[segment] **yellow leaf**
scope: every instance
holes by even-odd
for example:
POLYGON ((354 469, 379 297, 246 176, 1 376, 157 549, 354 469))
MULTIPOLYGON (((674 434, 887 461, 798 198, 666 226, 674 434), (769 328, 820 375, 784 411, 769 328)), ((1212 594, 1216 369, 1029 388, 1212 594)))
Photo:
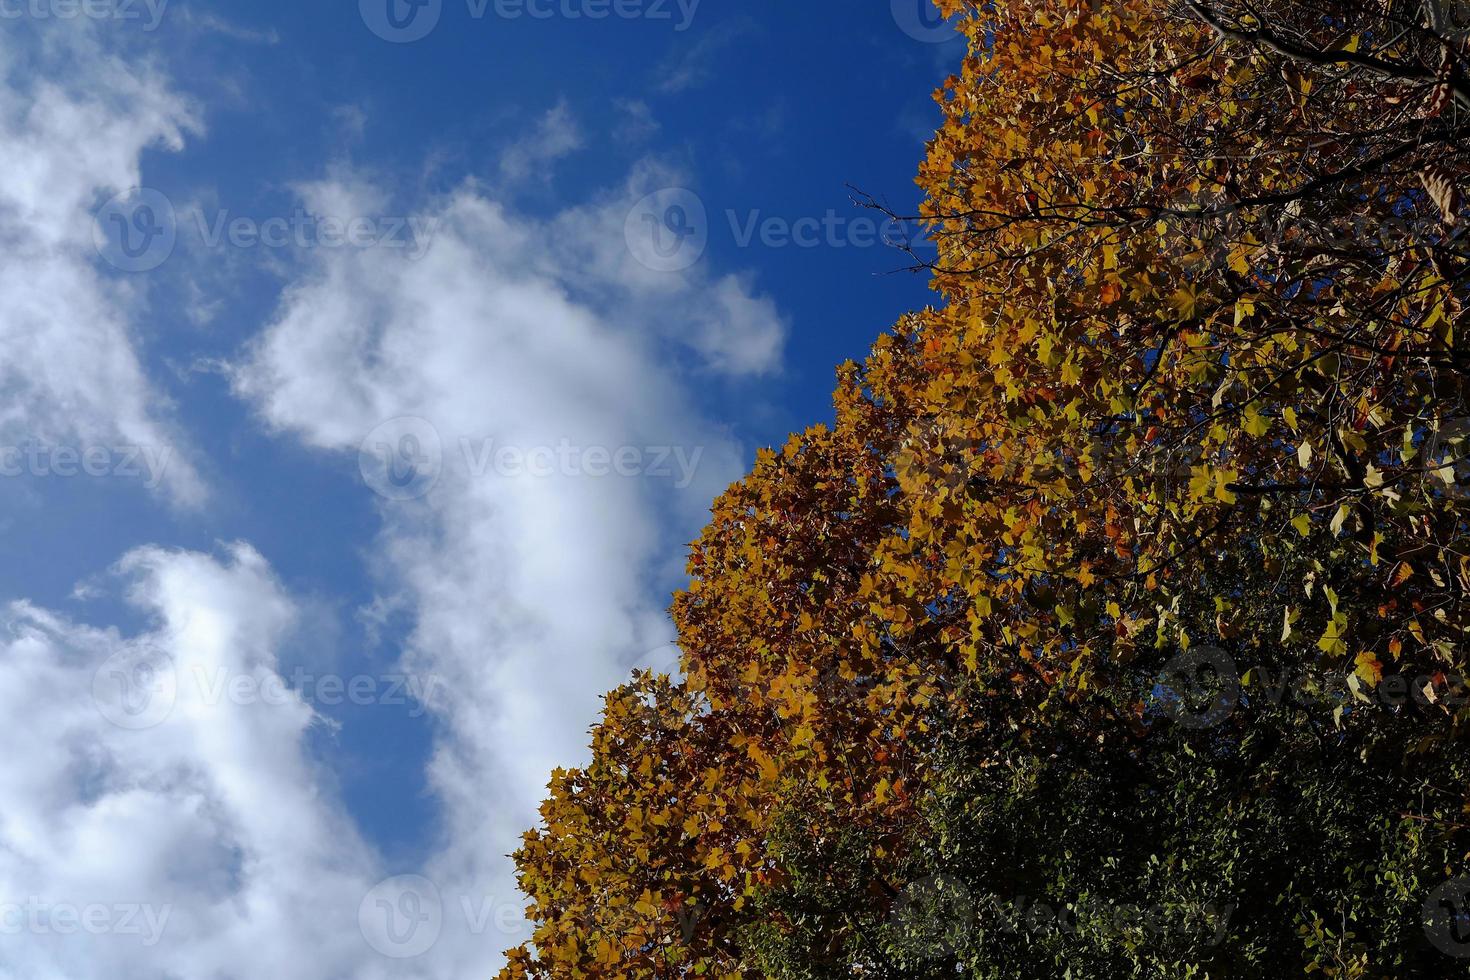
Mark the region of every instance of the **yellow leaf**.
MULTIPOLYGON (((1247 275, 1250 268, 1246 254, 1248 250, 1244 244, 1237 244, 1231 250, 1228 257, 1228 264, 1231 270, 1242 276, 1247 275)), ((1240 309, 1237 305, 1237 316, 1240 309)))
POLYGON ((1371 687, 1376 687, 1383 679, 1383 665, 1369 652, 1364 652, 1357 655, 1355 674, 1371 687))
POLYGON ((1235 308, 1235 325, 1239 326, 1245 319, 1254 314, 1255 310, 1255 306, 1254 301, 1248 298, 1242 298, 1237 301, 1235 308))
POLYGON ((1267 417, 1260 414, 1254 404, 1248 406, 1244 414, 1243 423, 1244 430, 1252 436, 1259 437, 1266 435, 1270 431, 1271 420, 1267 417))
POLYGON ((1226 504, 1235 504, 1238 496, 1228 486, 1237 480, 1237 472, 1229 470, 1220 470, 1217 475, 1214 494, 1215 498, 1226 504))
POLYGON ((1199 297, 1191 284, 1178 288, 1170 297, 1170 303, 1179 314, 1181 319, 1187 320, 1193 319, 1196 315, 1199 297))

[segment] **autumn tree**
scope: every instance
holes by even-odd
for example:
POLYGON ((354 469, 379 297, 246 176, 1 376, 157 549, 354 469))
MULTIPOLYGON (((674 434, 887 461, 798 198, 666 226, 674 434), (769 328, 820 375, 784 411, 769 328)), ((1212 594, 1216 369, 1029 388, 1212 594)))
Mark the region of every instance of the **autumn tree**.
POLYGON ((1470 63, 1463 6, 1433 2, 942 2, 970 43, 968 57, 936 95, 944 117, 920 171, 937 306, 906 317, 861 364, 840 369, 834 419, 760 455, 751 474, 718 500, 673 608, 685 656, 681 680, 642 677, 610 698, 588 770, 562 774, 517 860, 539 929, 533 946, 513 952, 507 976, 1030 976, 1269 976, 1311 968, 1339 978, 1465 973, 1421 920, 1434 888, 1466 871, 1465 721, 1467 358, 1461 187, 1470 163, 1470 63), (954 908, 965 901, 1068 903, 1091 899, 1181 916, 1215 902, 1237 908, 1221 943, 1198 932, 1031 935, 992 929, 954 908), (910 924, 921 938, 943 955, 914 955, 910 924), (1205 663, 1216 687, 1194 690, 1205 663))

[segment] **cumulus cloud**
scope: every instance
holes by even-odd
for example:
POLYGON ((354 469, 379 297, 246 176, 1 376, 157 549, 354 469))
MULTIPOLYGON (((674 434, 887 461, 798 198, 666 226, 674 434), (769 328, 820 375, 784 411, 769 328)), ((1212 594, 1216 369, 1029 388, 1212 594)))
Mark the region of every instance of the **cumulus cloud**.
MULTIPOLYGON (((626 218, 638 200, 677 176, 646 166, 616 193, 543 223, 519 217, 469 184, 422 215, 437 229, 430 251, 417 262, 379 248, 321 255, 286 296, 277 317, 237 366, 234 383, 269 425, 318 448, 364 456, 369 483, 382 494, 384 527, 376 571, 413 609, 416 624, 404 660, 415 672, 444 677, 448 693, 430 779, 445 808, 445 842, 427 874, 447 895, 514 896, 507 854, 532 822, 550 769, 581 760, 602 693, 642 662, 667 666, 671 634, 658 584, 715 494, 742 471, 742 451, 721 428, 700 416, 689 388, 702 372, 748 373, 774 367, 785 328, 774 306, 739 276, 711 277, 699 265, 676 275, 640 266, 624 240, 626 218), (683 369, 680 349, 695 356, 683 369)), ((500 954, 460 922, 435 949, 449 976, 492 970, 500 954)), ((341 202, 353 184, 337 180, 309 189, 308 198, 341 202)))
MULTIPOLYGON (((195 109, 155 70, 112 54, 97 42, 93 28, 82 20, 44 29, 38 41, 23 24, 12 22, 0 40, 0 234, 7 255, 0 267, 0 342, 7 354, 0 362, 0 441, 11 446, 29 442, 78 447, 175 449, 180 441, 164 399, 151 387, 139 360, 137 334, 147 303, 141 279, 102 274, 94 240, 94 210, 102 200, 141 185, 140 157, 147 148, 177 150, 200 123, 195 109)), ((178 500, 199 502, 204 488, 183 452, 174 451, 166 483, 178 500)))
POLYGON ((623 319, 647 335, 693 351, 705 366, 716 373, 738 377, 758 376, 778 371, 789 325, 772 300, 757 291, 751 277, 740 273, 712 274, 701 257, 709 236, 711 216, 697 194, 683 187, 683 174, 646 160, 636 167, 619 194, 560 212, 543 228, 540 271, 595 302, 609 303, 623 319), (689 233, 682 239, 666 236, 662 244, 669 251, 650 249, 648 222, 670 221, 670 208, 679 210, 678 226, 689 233))
MULTIPOLYGON (((414 626, 401 660, 411 675, 435 678, 435 749, 429 781, 444 809, 424 884, 377 885, 387 872, 313 758, 310 738, 324 720, 303 696, 242 700, 220 693, 220 683, 282 691, 280 653, 303 613, 248 544, 218 556, 145 547, 117 567, 146 628, 89 625, 21 601, 6 608, 0 633, 0 714, 14 722, 0 777, 0 980, 388 980, 485 975, 514 940, 519 899, 506 855, 533 821, 549 770, 581 759, 601 695, 641 663, 668 667, 672 640, 663 590, 712 497, 744 468, 742 447, 699 410, 696 385, 777 371, 787 324, 747 275, 712 272, 700 253, 667 269, 628 245, 636 205, 688 182, 679 174, 644 163, 616 190, 542 220, 515 213, 471 181, 414 216, 427 251, 380 246, 307 250, 271 322, 230 371, 234 387, 269 427, 318 450, 363 459, 364 492, 381 494, 382 532, 372 555, 382 607, 411 609, 414 626)), ((0 40, 0 234, 9 248, 0 275, 0 440, 175 448, 181 441, 166 401, 149 383, 140 353, 149 322, 148 278, 108 268, 96 252, 94 212, 102 201, 146 183, 140 162, 146 150, 180 150, 202 116, 154 67, 106 48, 85 22, 66 22, 37 40, 24 25, 0 40)), ((347 173, 296 188, 312 214, 372 217, 392 195, 347 173)), ((580 138, 569 114, 554 109, 500 176, 514 180, 565 154, 580 138)), ((204 486, 179 450, 164 477, 175 499, 202 502, 204 486)), ((217 296, 185 292, 191 315, 207 320, 217 296)))
POLYGON ((77 623, 24 602, 6 607, 0 627, 0 711, 11 726, 0 768, 0 944, 0 978, 7 980, 144 980, 272 976, 281 980, 405 976, 370 948, 358 926, 359 905, 377 878, 372 854, 327 792, 305 749, 308 731, 319 719, 299 695, 260 696, 281 679, 276 652, 298 611, 255 550, 237 544, 220 557, 150 548, 131 553, 117 566, 129 598, 151 624, 136 635, 77 623))

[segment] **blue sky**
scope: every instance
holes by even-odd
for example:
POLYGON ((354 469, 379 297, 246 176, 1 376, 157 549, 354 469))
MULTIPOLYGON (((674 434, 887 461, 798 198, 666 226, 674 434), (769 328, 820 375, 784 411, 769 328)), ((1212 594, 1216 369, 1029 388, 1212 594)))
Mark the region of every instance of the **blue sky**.
POLYGON ((829 415, 833 368, 931 296, 850 188, 913 208, 913 174, 937 114, 929 94, 963 54, 915 0, 860 5, 577 0, 223 4, 192 0, 12 0, 0 4, 0 231, 10 247, 0 311, 6 405, 0 417, 0 532, 13 559, 0 572, 6 608, 0 705, 25 733, 0 771, 0 978, 483 977, 519 935, 507 853, 531 821, 549 768, 579 762, 601 693, 641 664, 667 668, 674 657, 665 606, 712 499, 764 446, 829 415), (96 929, 62 928, 77 909, 95 912, 96 929))

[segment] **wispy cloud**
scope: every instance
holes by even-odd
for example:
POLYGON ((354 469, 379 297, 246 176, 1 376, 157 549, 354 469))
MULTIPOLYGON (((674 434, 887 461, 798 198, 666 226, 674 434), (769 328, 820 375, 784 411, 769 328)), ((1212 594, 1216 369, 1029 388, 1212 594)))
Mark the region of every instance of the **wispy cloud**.
POLYGON ((7 445, 36 442, 92 447, 145 446, 175 450, 165 486, 178 500, 197 505, 205 494, 165 400, 145 376, 135 339, 135 325, 147 312, 145 281, 110 268, 99 255, 97 236, 111 231, 93 216, 99 204, 113 195, 126 195, 143 183, 140 160, 146 149, 181 150, 186 136, 201 131, 200 113, 158 73, 115 56, 100 43, 97 29, 84 21, 43 28, 44 43, 28 44, 25 30, 0 37, 0 235, 7 245, 0 268, 0 396, 0 435, 7 445))
POLYGON ((548 179, 551 165, 584 146, 582 133, 569 107, 562 101, 542 116, 532 131, 514 142, 505 150, 500 159, 500 175, 510 183, 521 183, 533 177, 548 179))
POLYGON ((697 41, 676 51, 661 64, 657 72, 655 82, 656 90, 664 94, 677 94, 700 86, 721 68, 719 54, 755 29, 752 22, 741 19, 724 22, 702 35, 697 41))
POLYGON ((256 29, 241 26, 212 13, 202 13, 191 7, 183 7, 177 14, 183 24, 197 32, 222 36, 235 41, 254 44, 275 45, 280 43, 280 36, 274 28, 256 29))
POLYGON ((647 103, 641 100, 629 99, 618 99, 613 103, 618 115, 613 135, 621 142, 633 144, 644 142, 659 132, 661 127, 647 103))
MULTIPOLYGON (((426 873, 443 890, 459 894, 513 895, 512 870, 504 857, 535 818, 548 771, 580 760, 602 691, 620 682, 634 664, 666 661, 671 631, 655 581, 721 489, 742 469, 741 447, 694 407, 693 376, 678 368, 680 347, 733 374, 768 368, 779 358, 784 326, 774 307, 744 277, 657 273, 638 264, 624 241, 624 220, 637 199, 680 176, 649 165, 604 199, 545 223, 521 217, 469 185, 431 207, 438 231, 433 249, 417 263, 377 250, 323 256, 291 290, 275 321, 237 367, 236 384, 270 426, 328 452, 356 454, 376 429, 389 452, 428 450, 441 471, 420 499, 384 502, 376 571, 387 593, 408 598, 416 625, 403 663, 408 671, 447 679, 431 782, 445 807, 446 845, 426 873), (508 471, 494 452, 576 451, 599 446, 610 457, 630 449, 645 467, 659 454, 666 472, 596 476, 578 460, 537 474, 524 465, 508 471)), ((434 960, 446 976, 480 975, 494 968, 500 952, 447 925, 434 960)))

